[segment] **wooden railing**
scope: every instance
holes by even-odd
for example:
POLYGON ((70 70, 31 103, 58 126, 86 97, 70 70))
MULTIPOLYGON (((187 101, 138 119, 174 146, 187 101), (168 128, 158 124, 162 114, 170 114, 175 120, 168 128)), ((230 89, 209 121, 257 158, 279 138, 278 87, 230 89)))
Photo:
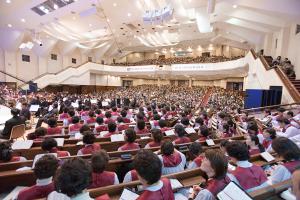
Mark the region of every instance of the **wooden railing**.
POLYGON ((242 111, 251 112, 262 111, 266 109, 275 109, 281 107, 291 106, 296 105, 300 105, 300 102, 294 102, 296 103, 285 104, 281 104, 268 106, 253 108, 247 109, 243 109, 240 111, 244 112, 242 111))

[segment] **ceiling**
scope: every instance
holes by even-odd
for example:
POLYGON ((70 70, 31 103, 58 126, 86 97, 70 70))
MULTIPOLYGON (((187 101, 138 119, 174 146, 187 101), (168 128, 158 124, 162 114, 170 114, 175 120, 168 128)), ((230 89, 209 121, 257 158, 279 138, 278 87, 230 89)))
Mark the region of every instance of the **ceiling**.
POLYGON ((41 16, 34 12, 32 8, 44 2, 46 0, 0 0, 0 35, 2 39, 0 48, 18 48, 21 42, 36 39, 43 43, 42 51, 47 52, 56 46, 62 47, 64 53, 77 49, 84 53, 95 52, 103 56, 120 57, 134 51, 152 51, 162 48, 180 48, 206 46, 210 44, 227 45, 245 49, 262 45, 265 34, 277 31, 284 27, 296 22, 300 23, 300 0, 294 0, 168 0, 78 0, 54 11, 41 16), (147 24, 143 22, 143 16, 147 10, 163 9, 167 5, 174 9, 172 17, 159 23, 147 24), (207 25, 212 31, 202 31, 207 25))

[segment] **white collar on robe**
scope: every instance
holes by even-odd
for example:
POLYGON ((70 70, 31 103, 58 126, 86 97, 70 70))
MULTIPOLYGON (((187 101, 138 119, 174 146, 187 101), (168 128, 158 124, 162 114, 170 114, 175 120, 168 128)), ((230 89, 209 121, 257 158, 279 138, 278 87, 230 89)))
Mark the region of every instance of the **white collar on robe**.
POLYGON ((145 188, 145 190, 152 191, 152 192, 160 190, 163 186, 163 182, 160 180, 160 181, 156 183, 145 188))
POLYGON ((235 164, 237 164, 237 166, 244 168, 248 168, 253 166, 252 162, 251 164, 248 160, 244 161, 239 161, 235 164))
POLYGON ((51 177, 43 179, 37 179, 36 181, 36 185, 39 186, 44 186, 49 184, 52 183, 52 175, 51 177))

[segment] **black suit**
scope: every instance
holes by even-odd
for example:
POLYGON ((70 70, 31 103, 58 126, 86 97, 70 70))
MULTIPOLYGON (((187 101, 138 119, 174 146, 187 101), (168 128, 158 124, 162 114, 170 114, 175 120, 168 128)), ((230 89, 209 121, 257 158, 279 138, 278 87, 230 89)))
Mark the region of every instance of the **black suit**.
POLYGON ((5 126, 2 132, 1 138, 9 139, 10 137, 11 131, 14 126, 22 124, 25 124, 25 120, 18 116, 14 117, 13 117, 5 122, 5 126))
POLYGON ((22 109, 20 112, 20 116, 25 118, 25 120, 30 120, 31 114, 28 108, 24 108, 26 109, 22 109))

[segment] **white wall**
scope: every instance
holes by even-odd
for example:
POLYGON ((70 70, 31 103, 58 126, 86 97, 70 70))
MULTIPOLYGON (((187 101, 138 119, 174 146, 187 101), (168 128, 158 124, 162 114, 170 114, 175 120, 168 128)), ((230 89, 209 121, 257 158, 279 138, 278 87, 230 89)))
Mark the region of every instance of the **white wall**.
POLYGON ((96 84, 94 85, 101 86, 122 86, 122 79, 120 77, 108 75, 102 75, 96 74, 96 84))
POLYGON ((296 28, 296 24, 295 24, 291 27, 290 34, 290 39, 288 44, 289 44, 287 53, 288 53, 287 57, 291 60, 292 64, 294 65, 297 78, 298 80, 300 77, 300 34, 299 32, 296 36, 295 32, 296 28))
POLYGON ((294 101, 287 89, 284 85, 280 78, 277 74, 274 69, 269 70, 267 71, 264 67, 262 63, 259 58, 255 60, 250 52, 246 55, 245 60, 245 62, 249 64, 249 72, 247 77, 245 77, 244 86, 244 90, 249 89, 269 89, 271 85, 272 86, 282 86, 283 90, 282 99, 282 104, 293 103, 294 101))

